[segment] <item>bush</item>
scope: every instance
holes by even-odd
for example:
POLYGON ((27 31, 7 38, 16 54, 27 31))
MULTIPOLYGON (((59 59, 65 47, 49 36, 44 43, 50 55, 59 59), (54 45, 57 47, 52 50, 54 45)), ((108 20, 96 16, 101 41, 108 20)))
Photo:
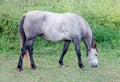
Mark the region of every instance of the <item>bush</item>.
MULTIPOLYGON (((77 13, 81 15, 88 21, 94 32, 95 36, 96 39, 98 43, 103 43, 105 42, 112 43, 116 44, 116 42, 120 42, 120 37, 119 39, 120 31, 120 10, 119 12, 120 4, 119 6, 120 2, 119 0, 113 0, 115 1, 109 0, 105 0, 107 1, 101 0, 96 1, 94 0, 9 0, 1 0, 0 3, 0 37, 4 38, 4 42, 5 41, 9 42, 8 43, 7 45, 4 45, 2 44, 3 40, 1 40, 0 39, 1 44, 0 45, 0 49, 8 45, 11 43, 17 44, 18 45, 15 45, 19 47, 18 43, 19 39, 19 33, 18 33, 20 18, 21 16, 28 11, 33 10, 40 10, 58 12, 73 12, 77 13)), ((14 48, 8 47, 8 49, 15 49, 15 46, 14 48)), ((115 45, 111 44, 114 46, 117 46, 115 45)), ((49 43, 50 42, 46 43, 49 44, 49 43)))
POLYGON ((93 31, 95 35, 95 37, 98 43, 105 42, 106 42, 110 43, 114 41, 118 41, 119 39, 119 37, 120 31, 117 29, 110 27, 107 28, 102 26, 98 26, 98 27, 95 28, 97 29, 93 29, 93 31))

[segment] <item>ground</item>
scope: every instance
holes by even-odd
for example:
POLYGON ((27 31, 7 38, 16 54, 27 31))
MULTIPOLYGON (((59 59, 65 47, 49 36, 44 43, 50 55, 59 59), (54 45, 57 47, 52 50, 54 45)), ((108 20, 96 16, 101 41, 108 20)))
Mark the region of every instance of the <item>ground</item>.
POLYGON ((34 59, 36 63, 36 64, 39 68, 39 70, 34 71, 29 69, 28 67, 24 65, 23 68, 25 69, 21 72, 17 72, 16 69, 17 64, 19 56, 20 55, 16 55, 10 54, 12 55, 6 55, 4 54, 0 55, 0 76, 0 82, 120 82, 120 58, 119 56, 120 50, 115 50, 110 49, 106 50, 100 50, 99 53, 99 65, 97 68, 93 68, 89 67, 88 62, 87 60, 84 51, 82 57, 85 67, 84 69, 80 69, 78 66, 77 61, 77 57, 74 51, 70 50, 69 51, 66 55, 64 59, 64 63, 65 63, 64 67, 60 67, 58 63, 59 57, 61 56, 57 55, 41 55, 43 54, 38 55, 34 55, 34 59))

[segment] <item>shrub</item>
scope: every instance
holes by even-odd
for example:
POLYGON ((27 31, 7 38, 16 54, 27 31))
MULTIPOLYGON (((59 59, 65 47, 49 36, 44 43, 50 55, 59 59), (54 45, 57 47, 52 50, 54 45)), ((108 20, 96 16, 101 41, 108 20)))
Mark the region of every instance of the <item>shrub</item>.
MULTIPOLYGON (((0 37, 4 38, 4 41, 7 41, 8 44, 4 45, 2 44, 3 40, 0 40, 1 44, 0 45, 0 49, 1 49, 11 43, 17 44, 18 48, 19 47, 18 43, 19 39, 18 31, 19 27, 20 18, 24 12, 25 13, 31 10, 40 10, 58 12, 73 12, 77 13, 81 15, 88 21, 94 32, 95 36, 96 39, 98 43, 105 43, 103 42, 113 43, 110 45, 116 46, 116 42, 120 42, 120 36, 119 38, 120 32, 120 10, 119 12, 120 4, 119 6, 120 2, 119 0, 98 0, 99 1, 95 0, 9 0, 1 0, 0 3, 0 37)), ((11 47, 8 47, 9 50, 9 48, 11 49, 11 47)), ((46 44, 50 44, 49 42, 46 44)), ((16 47, 12 48, 12 49, 16 49, 14 48, 16 47)))

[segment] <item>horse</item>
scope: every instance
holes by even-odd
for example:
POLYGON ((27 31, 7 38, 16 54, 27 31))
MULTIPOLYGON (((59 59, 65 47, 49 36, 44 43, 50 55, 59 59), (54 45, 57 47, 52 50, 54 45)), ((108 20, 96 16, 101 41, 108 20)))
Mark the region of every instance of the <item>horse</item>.
POLYGON ((80 40, 84 40, 83 41, 86 47, 87 58, 90 66, 93 67, 97 67, 98 65, 98 51, 96 46, 96 42, 92 31, 87 21, 81 16, 75 13, 68 12, 64 13, 60 13, 50 12, 44 11, 34 10, 28 12, 21 17, 20 26, 20 47, 21 45, 20 52, 21 50, 20 55, 17 68, 18 71, 22 71, 23 70, 22 66, 24 57, 25 57, 29 56, 30 64, 30 65, 32 69, 36 69, 38 68, 34 62, 33 55, 33 45, 36 37, 38 36, 48 41, 55 42, 65 41, 61 56, 60 57, 59 62, 60 66, 64 66, 63 59, 66 53, 71 42, 73 42, 75 46, 75 50, 77 55, 78 60, 78 64, 80 68, 84 68, 85 67, 83 63, 82 62, 80 48, 80 40))

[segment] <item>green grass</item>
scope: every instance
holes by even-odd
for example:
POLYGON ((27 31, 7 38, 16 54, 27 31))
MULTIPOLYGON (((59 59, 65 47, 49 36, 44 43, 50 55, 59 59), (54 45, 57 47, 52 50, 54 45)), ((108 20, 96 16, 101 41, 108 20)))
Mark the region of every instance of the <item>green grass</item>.
MULTIPOLYGON (((84 47, 82 47, 82 56, 83 62, 85 65, 85 69, 81 69, 78 67, 77 60, 77 56, 76 56, 73 44, 71 44, 67 54, 65 55, 64 62, 64 67, 60 68, 58 62, 60 55, 58 54, 60 54, 62 47, 62 46, 55 45, 54 47, 46 47, 49 48, 49 51, 45 50, 41 53, 39 55, 36 47, 35 50, 34 59, 36 64, 39 68, 39 70, 34 71, 29 69, 27 66, 23 65, 24 70, 21 72, 17 72, 16 69, 17 64, 19 56, 19 55, 14 54, 10 53, 2 53, 5 55, 0 55, 0 67, 1 65, 0 72, 0 82, 119 82, 120 80, 120 59, 120 49, 105 49, 107 48, 102 49, 100 45, 98 45, 99 49, 99 67, 97 68, 93 68, 89 67, 88 62, 86 58, 84 47), (59 51, 57 52, 56 53, 56 48, 59 51)), ((44 47, 43 49, 45 49, 44 47)))
POLYGON ((29 0, 26 4, 25 0, 0 0, 0 67, 0 82, 120 82, 120 27, 120 1, 118 0, 97 0, 45 0, 37 0, 34 4, 33 0, 29 0), (77 58, 73 44, 70 47, 64 59, 65 65, 63 68, 60 68, 58 62, 61 52, 63 46, 63 42, 59 43, 51 43, 40 39, 36 39, 34 47, 34 59, 36 64, 40 69, 36 71, 33 71, 24 65, 23 68, 25 69, 20 73, 16 71, 16 68, 19 57, 19 45, 20 45, 18 32, 20 19, 21 15, 31 10, 39 10, 57 12, 74 12, 79 14, 85 18, 89 23, 93 30, 95 37, 96 40, 98 44, 99 56, 99 67, 97 68, 93 68, 89 67, 88 62, 86 58, 85 48, 86 47, 81 44, 82 54, 83 63, 86 65, 85 69, 80 69, 78 66, 77 62, 77 58))

